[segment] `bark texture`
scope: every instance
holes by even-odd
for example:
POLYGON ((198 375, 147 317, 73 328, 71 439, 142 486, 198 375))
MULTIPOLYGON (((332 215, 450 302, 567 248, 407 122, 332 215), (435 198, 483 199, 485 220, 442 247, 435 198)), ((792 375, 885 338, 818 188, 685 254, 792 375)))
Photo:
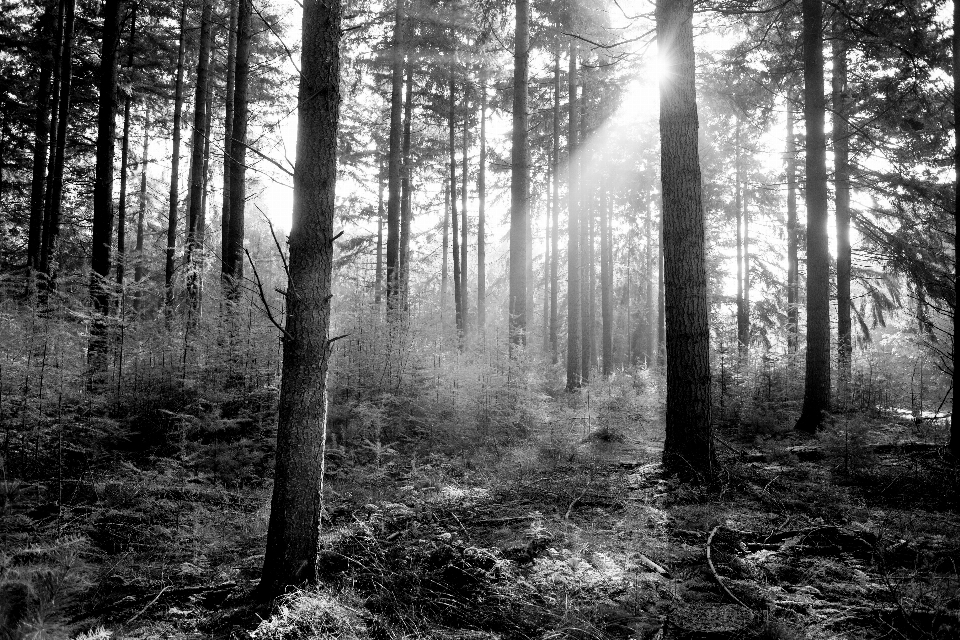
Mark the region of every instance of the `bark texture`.
POLYGON ((788 91, 786 102, 786 124, 787 128, 786 151, 787 213, 787 247, 788 269, 787 292, 787 346, 789 354, 795 354, 798 348, 799 312, 798 301, 799 285, 798 237, 797 228, 797 185, 796 142, 794 128, 795 115, 792 91, 788 91))
POLYGON ((511 166, 511 202, 509 248, 509 331, 511 354, 516 353, 516 348, 526 344, 527 313, 527 278, 529 207, 529 168, 528 109, 529 9, 529 0, 517 0, 514 58, 513 91, 513 108, 511 166))
POLYGON ((571 392, 581 386, 581 354, 580 263, 579 230, 579 169, 577 157, 578 118, 577 95, 577 42, 572 38, 569 47, 568 89, 569 99, 568 136, 568 239, 567 249, 568 265, 567 314, 568 335, 567 344, 566 389, 571 392))
POLYGON ((852 336, 851 311, 851 277, 850 202, 851 176, 849 140, 850 136, 850 104, 847 91, 847 63, 846 44, 838 37, 832 41, 833 64, 832 83, 832 99, 833 103, 832 132, 834 150, 835 210, 837 246, 836 267, 837 308, 838 390, 841 401, 846 400, 847 388, 851 378, 852 336))
POLYGON ((391 90, 388 169, 387 233, 386 254, 386 292, 388 311, 396 308, 398 295, 399 281, 401 205, 402 113, 403 58, 402 47, 402 0, 397 0, 391 57, 391 90))
POLYGON ((250 63, 252 39, 252 0, 239 0, 237 23, 237 39, 234 68, 233 119, 231 130, 229 173, 229 232, 226 246, 223 250, 222 278, 225 285, 228 299, 235 301, 240 297, 244 266, 243 242, 245 234, 246 161, 249 89, 250 81, 250 63))
POLYGON ((178 223, 179 201, 179 169, 183 102, 185 61, 187 0, 182 0, 180 16, 180 31, 172 129, 172 152, 168 220, 167 237, 165 259, 165 302, 168 312, 172 308, 174 301, 174 288, 173 279, 175 267, 174 261, 178 223))

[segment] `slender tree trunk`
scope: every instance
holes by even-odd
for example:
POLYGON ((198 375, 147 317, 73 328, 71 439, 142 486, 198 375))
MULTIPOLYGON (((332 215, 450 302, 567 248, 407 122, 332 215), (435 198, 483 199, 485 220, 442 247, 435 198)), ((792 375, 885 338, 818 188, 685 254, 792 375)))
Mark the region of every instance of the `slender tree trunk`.
POLYGON ((253 0, 239 0, 237 20, 237 37, 234 70, 233 115, 229 164, 229 235, 227 244, 223 251, 222 281, 226 287, 226 298, 235 303, 241 297, 244 268, 244 257, 243 246, 245 234, 246 166, 249 91, 250 87, 250 61, 253 35, 252 26, 253 0))
POLYGON ((516 348, 526 345, 527 314, 527 269, 529 226, 529 158, 528 133, 528 69, 529 47, 529 0, 516 0, 516 28, 514 56, 514 76, 511 166, 511 204, 509 246, 509 329, 511 355, 515 355, 516 348))
POLYGON ((662 210, 658 223, 658 235, 657 258, 658 271, 657 314, 656 337, 656 361, 659 366, 664 366, 666 362, 666 326, 664 258, 664 215, 662 210))
POLYGON ((383 275, 383 248, 384 212, 385 208, 384 197, 384 165, 382 153, 379 156, 378 187, 378 205, 377 222, 378 226, 376 256, 376 266, 374 290, 374 302, 377 307, 378 311, 382 300, 383 275))
POLYGON ((403 67, 402 18, 403 5, 402 0, 397 0, 396 5, 394 30, 391 51, 391 96, 389 141, 386 268, 386 293, 388 313, 397 308, 400 279, 400 251, 402 156, 402 106, 403 67))
POLYGON ((827 226, 828 222, 825 121, 825 104, 823 88, 824 67, 822 45, 822 4, 820 0, 803 0, 804 115, 806 123, 806 186, 805 193, 807 209, 807 340, 804 403, 801 415, 796 425, 798 430, 810 433, 816 432, 822 425, 824 412, 829 411, 831 399, 830 372, 829 262, 827 226))
POLYGON ((203 215, 202 206, 204 179, 204 147, 207 136, 207 100, 209 67, 212 39, 211 17, 212 11, 212 0, 203 0, 200 31, 200 47, 197 64, 192 143, 191 148, 190 183, 187 235, 185 263, 187 271, 187 287, 188 301, 193 309, 197 309, 199 304, 199 266, 195 264, 196 260, 195 253, 198 249, 197 236, 199 221, 203 215))
POLYGON ((742 175, 741 126, 740 119, 738 116, 735 127, 735 203, 736 235, 736 262, 737 296, 736 302, 737 312, 737 340, 739 357, 743 359, 746 355, 747 333, 747 326, 744 295, 744 229, 742 191, 743 180, 742 175))
POLYGON ((544 354, 550 353, 549 317, 550 291, 550 278, 551 248, 550 244, 551 232, 552 194, 550 190, 553 180, 553 169, 552 164, 548 162, 547 169, 545 189, 547 200, 544 210, 544 249, 543 272, 543 301, 542 324, 542 346, 544 354))
POLYGON ((569 99, 568 138, 568 248, 568 281, 567 304, 568 335, 567 348, 566 386, 567 391, 572 391, 581 387, 581 334, 579 218, 579 159, 577 155, 578 116, 577 95, 577 40, 571 39, 569 47, 568 91, 569 99))
POLYGON ((654 366, 657 360, 658 342, 658 304, 654 297, 653 289, 654 277, 654 261, 652 237, 654 230, 652 224, 652 212, 653 202, 649 201, 645 207, 645 235, 646 239, 645 250, 645 284, 644 299, 645 309, 644 313, 645 317, 644 356, 648 367, 654 366))
POLYGON ((120 34, 119 0, 106 0, 103 7, 103 30, 98 84, 99 92, 97 140, 96 147, 96 172, 93 197, 93 218, 90 293, 94 309, 88 353, 88 366, 91 374, 90 383, 94 389, 101 388, 107 367, 107 330, 105 317, 109 313, 110 299, 107 283, 111 264, 110 255, 113 226, 113 190, 118 74, 118 53, 120 34))
POLYGON ((787 116, 786 165, 787 193, 787 245, 788 268, 787 291, 787 344, 788 354, 796 354, 798 346, 798 332, 799 324, 798 311, 799 273, 797 219, 797 197, 796 144, 794 130, 794 105, 792 91, 788 91, 786 102, 787 116))
MULTIPOLYGON (((118 205, 116 276, 117 283, 121 290, 124 284, 126 249, 126 209, 130 126, 130 116, 132 97, 128 90, 124 97, 123 130, 121 143, 120 184, 120 191, 118 205)), ((132 70, 134 59, 134 48, 136 37, 137 4, 133 5, 128 46, 129 47, 126 67, 132 70)))
POLYGON ((446 310, 447 300, 449 266, 450 222, 450 196, 449 185, 445 180, 444 187, 443 235, 442 246, 442 262, 440 302, 441 318, 446 310))
POLYGON ((838 390, 842 403, 847 397, 847 386, 851 378, 852 338, 851 313, 851 253, 850 230, 850 190, 851 172, 849 158, 849 132, 850 104, 847 97, 847 63, 846 46, 840 34, 832 40, 833 55, 832 96, 834 111, 832 118, 835 174, 835 208, 837 247, 837 254, 838 364, 838 390))
POLYGON ((279 410, 276 463, 267 543, 258 595, 265 601, 283 594, 287 586, 316 582, 323 483, 323 459, 327 402, 326 383, 330 344, 328 339, 331 302, 336 172, 336 157, 340 75, 339 70, 340 0, 306 0, 303 4, 303 42, 298 125, 297 164, 294 176, 294 207, 290 246, 288 291, 297 293, 288 297, 279 410))
POLYGON ((560 196, 559 192, 560 178, 560 83, 560 44, 558 39, 554 57, 554 68, 552 140, 552 152, 551 163, 553 179, 552 190, 552 225, 550 241, 551 250, 550 255, 550 318, 549 325, 551 360, 553 364, 557 364, 559 359, 558 331, 559 327, 558 310, 559 224, 560 196))
MULTIPOLYGON (((203 178, 201 205, 196 227, 196 249, 199 253, 199 262, 198 273, 200 278, 199 282, 202 295, 203 281, 203 266, 206 243, 206 229, 208 205, 208 197, 212 180, 212 173, 210 165, 210 155, 211 146, 214 76, 213 62, 211 56, 210 67, 208 71, 205 114, 205 135, 203 144, 202 163, 202 174, 203 178)), ((216 36, 211 34, 211 40, 215 42, 216 36)))
POLYGON ((613 308, 612 289, 613 277, 612 250, 610 234, 610 210, 612 206, 612 194, 602 191, 601 202, 600 221, 601 247, 601 307, 602 329, 602 372, 604 377, 608 377, 612 373, 613 363, 613 308))
POLYGON ((62 38, 60 53, 58 82, 59 88, 56 127, 56 139, 51 150, 52 167, 48 172, 48 182, 45 200, 44 225, 41 254, 41 270, 47 277, 47 287, 54 288, 54 278, 53 259, 57 251, 60 228, 65 161, 66 140, 72 94, 72 66, 76 0, 64 0, 62 38))
POLYGON ((165 303, 168 313, 172 308, 174 301, 174 291, 173 278, 175 266, 174 262, 178 221, 179 199, 179 171, 184 83, 186 32, 187 0, 182 0, 180 18, 180 31, 174 102, 174 111, 172 127, 172 153, 168 221, 166 250, 165 255, 165 303))
POLYGON ((462 283, 461 265, 459 223, 457 208, 457 187, 455 131, 456 133, 455 102, 455 85, 454 72, 452 64, 449 69, 449 110, 448 114, 450 191, 451 196, 452 244, 455 314, 459 348, 463 349, 464 331, 463 300, 461 287, 462 283))
POLYGON ((468 258, 469 221, 468 214, 468 190, 469 168, 468 162, 469 142, 470 85, 469 79, 465 79, 463 103, 464 109, 463 132, 461 154, 461 174, 462 178, 461 193, 461 235, 460 248, 462 312, 464 340, 467 340, 469 331, 468 258))
POLYGON ((664 448, 664 466, 667 471, 686 477, 713 476, 715 464, 711 419, 708 306, 705 249, 705 227, 702 203, 700 166, 698 155, 698 127, 692 23, 694 0, 658 0, 656 8, 657 35, 660 63, 671 72, 660 77, 661 174, 663 207, 667 364, 666 436, 664 448))
MULTIPOLYGON (((958 336, 960 336, 960 315, 957 311, 960 307, 960 271, 957 267, 956 249, 955 251, 954 282, 955 301, 953 319, 953 364, 952 379, 953 397, 949 449, 955 457, 960 458, 960 408, 955 398, 960 385, 960 369, 958 369, 957 350, 958 336)), ((960 140, 960 32, 957 27, 960 17, 960 2, 954 2, 953 13, 954 34, 952 40, 953 68, 953 100, 955 140, 960 140)), ((954 153, 955 191, 960 194, 960 144, 956 144, 954 153)), ((957 205, 959 198, 955 198, 954 209, 955 237, 960 237, 960 210, 957 205)))
POLYGON ((481 63, 480 72, 480 153, 477 182, 478 200, 477 260, 478 264, 477 280, 478 296, 477 321, 478 333, 481 338, 485 337, 486 313, 485 297, 486 293, 485 245, 486 163, 487 158, 486 135, 486 113, 487 101, 486 78, 486 67, 481 63))
POLYGON ((401 198, 400 251, 399 259, 400 265, 400 286, 402 298, 406 301, 409 293, 410 251, 410 241, 412 209, 412 181, 411 144, 413 73, 412 61, 408 59, 406 71, 406 92, 404 100, 404 105, 401 170, 401 198))
MULTIPOLYGON (((581 167, 579 244, 581 263, 581 378, 583 382, 589 382, 593 356, 594 327, 593 320, 594 280, 592 276, 593 266, 592 228, 594 212, 593 205, 594 174, 590 169, 589 147, 582 144, 578 160, 581 167)), ((588 122, 587 106, 589 91, 589 75, 586 68, 583 72, 583 96, 580 102, 580 139, 584 144, 588 139, 588 122)))
POLYGON ((222 206, 221 215, 221 260, 225 259, 230 240, 230 154, 232 150, 233 136, 234 100, 236 65, 236 54, 239 6, 242 0, 227 0, 229 4, 229 24, 227 36, 226 81, 224 100, 224 132, 222 206))
MULTIPOLYGON (((149 161, 149 153, 151 114, 149 106, 145 106, 145 117, 143 147, 140 162, 141 175, 140 179, 138 213, 137 217, 134 280, 138 285, 144 277, 144 262, 143 258, 145 231, 145 222, 147 206, 147 184, 149 161)), ((134 298, 134 307, 139 315, 142 307, 143 292, 138 289, 134 298)))
POLYGON ((37 46, 41 54, 36 98, 30 213, 27 258, 31 290, 34 282, 34 273, 40 269, 44 214, 44 205, 47 157, 49 148, 51 121, 51 86, 54 63, 53 27, 54 23, 54 3, 49 1, 39 21, 37 46))
POLYGON ((751 255, 750 250, 749 211, 749 191, 746 180, 742 186, 743 194, 743 230, 744 252, 743 280, 744 322, 744 340, 743 342, 745 354, 749 352, 751 331, 750 314, 751 305, 750 300, 750 289, 751 285, 750 272, 751 255))

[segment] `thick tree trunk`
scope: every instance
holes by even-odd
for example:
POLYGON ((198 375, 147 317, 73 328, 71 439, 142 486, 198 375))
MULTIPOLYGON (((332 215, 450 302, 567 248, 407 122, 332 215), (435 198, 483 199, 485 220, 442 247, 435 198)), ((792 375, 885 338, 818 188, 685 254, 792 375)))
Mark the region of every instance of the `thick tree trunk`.
POLYGON ((227 37, 226 80, 224 99, 224 137, 223 160, 223 185, 221 219, 221 261, 225 258, 226 251, 230 241, 230 157, 233 139, 234 98, 235 86, 237 37, 239 6, 241 0, 228 0, 229 6, 229 24, 227 37))
POLYGON ((412 61, 408 60, 406 71, 406 90, 403 111, 403 126, 401 172, 401 210, 399 262, 400 266, 400 289, 405 308, 409 292, 410 258, 410 238, 412 218, 412 189, 411 136, 412 114, 413 72, 412 61))
POLYGON ((526 345, 527 314, 527 270, 529 227, 529 159, 528 130, 528 69, 529 47, 529 0, 516 0, 516 29, 514 55, 512 144, 511 159, 511 203, 509 245, 509 332, 511 354, 516 355, 516 348, 526 345))
POLYGON ((450 203, 452 226, 452 248, 456 328, 459 348, 463 349, 464 332, 463 301, 461 288, 462 282, 461 265, 459 221, 457 209, 457 192, 456 155, 455 135, 456 129, 455 106, 455 86, 454 71, 452 65, 449 69, 449 109, 448 113, 449 157, 450 203))
POLYGON ((469 329, 468 260, 469 221, 468 214, 468 190, 469 168, 468 162, 469 138, 470 88, 469 79, 466 79, 464 84, 463 113, 464 111, 462 146, 461 151, 461 174, 462 178, 461 193, 461 228, 460 253, 461 275, 461 289, 464 341, 468 338, 469 329))
POLYGON ((486 84, 486 67, 481 64, 480 73, 480 152, 477 183, 478 201, 477 258, 478 269, 477 274, 477 294, 478 298, 477 317, 477 331, 481 338, 485 338, 486 312, 486 280, 485 257, 486 248, 485 244, 486 166, 487 155, 486 138, 486 109, 487 105, 486 84))
POLYGON ((657 33, 660 62, 671 72, 660 78, 660 102, 661 169, 665 283, 667 372, 666 437, 663 454, 665 470, 686 477, 712 476, 715 469, 711 416, 708 309, 705 255, 705 232, 698 151, 698 127, 692 23, 694 0, 658 0, 656 10, 657 33))
POLYGON ((798 304, 799 282, 798 239, 797 224, 797 196, 796 143, 794 131, 794 107, 792 91, 788 91, 786 102, 787 115, 786 166, 787 194, 787 249, 788 267, 787 290, 787 346, 788 354, 796 354, 798 346, 799 314, 798 304))
POLYGON ((241 286, 244 270, 244 258, 243 245, 245 233, 246 169, 246 160, 250 71, 250 61, 253 35, 252 27, 253 0, 239 0, 237 23, 237 39, 234 69, 233 115, 229 164, 229 234, 226 247, 222 249, 223 256, 222 279, 228 300, 235 302, 239 300, 242 290, 241 286))
POLYGON ((287 586, 316 582, 323 483, 323 455, 327 406, 326 381, 330 345, 328 337, 330 320, 335 202, 339 77, 340 0, 304 0, 303 40, 298 127, 297 162, 294 178, 294 207, 290 246, 288 291, 297 293, 288 297, 284 343, 275 473, 266 551, 258 594, 265 600, 281 595, 287 586))
POLYGON ((374 302, 377 307, 378 311, 382 300, 383 278, 383 239, 385 202, 384 201, 384 165, 382 153, 380 153, 379 158, 378 185, 378 210, 377 217, 378 230, 376 252, 376 258, 374 292, 374 302))
POLYGON ((816 432, 823 424, 823 413, 829 410, 831 398, 830 374, 829 259, 827 225, 828 221, 825 123, 825 104, 823 88, 824 72, 822 45, 822 4, 820 0, 803 0, 804 115, 806 123, 806 185, 805 194, 807 213, 807 287, 806 291, 807 333, 805 387, 802 413, 796 425, 798 430, 810 433, 816 432))
POLYGON ((175 267, 174 259, 175 255, 179 204, 179 170, 183 103, 186 33, 187 0, 182 0, 180 16, 180 30, 172 129, 172 153, 167 235, 165 258, 165 304, 169 314, 174 302, 174 291, 173 278, 175 267))
POLYGON ((579 159, 577 155, 578 144, 577 139, 579 128, 577 123, 579 110, 577 104, 577 40, 571 39, 569 47, 568 92, 569 97, 568 140, 568 245, 567 249, 568 261, 567 322, 568 328, 566 379, 566 390, 572 391, 581 387, 581 331, 579 217, 579 159))
POLYGON ((846 45, 839 35, 832 42, 833 63, 832 84, 832 97, 834 112, 832 118, 832 128, 834 151, 835 189, 835 210, 837 247, 836 266, 837 270, 838 350, 838 391, 842 403, 847 400, 847 386, 851 379, 852 336, 851 313, 851 252, 850 229, 850 190, 851 172, 849 158, 849 131, 850 106, 847 96, 847 70, 846 45))
POLYGON ((403 22, 402 15, 403 5, 402 0, 396 0, 395 20, 391 53, 391 90, 388 171, 387 236, 386 261, 386 293, 388 313, 397 308, 400 276, 401 177, 402 145, 402 99, 403 69, 402 32, 403 22))
MULTIPOLYGON (((118 203, 117 242, 116 269, 116 281, 121 290, 124 284, 126 249, 126 208, 129 150, 130 116, 132 97, 129 90, 124 97, 123 130, 121 143, 120 184, 120 191, 118 203)), ((134 47, 136 39, 137 6, 135 3, 132 11, 126 68, 132 69, 134 60, 134 47)))
MULTIPOLYGON (((960 276, 960 271, 957 267, 957 252, 955 248, 954 285, 955 301, 953 317, 953 364, 952 379, 953 397, 951 414, 950 449, 955 457, 960 458, 960 408, 955 398, 960 385, 960 370, 958 370, 957 349, 960 333, 960 276)), ((957 28, 960 17, 960 2, 954 2, 953 14, 954 34, 952 40, 953 68, 953 100, 955 140, 960 140, 960 92, 960 33, 957 28)), ((955 192, 960 194, 960 144, 956 144, 954 156, 955 182, 955 192)), ((957 206, 957 202, 960 198, 955 197, 954 209, 955 237, 960 237, 960 210, 957 206)))
POLYGON ((99 92, 95 179, 93 198, 93 218, 90 293, 94 309, 88 353, 88 362, 91 386, 96 389, 102 386, 107 367, 107 337, 106 316, 109 312, 110 297, 107 282, 111 264, 110 255, 113 227, 113 190, 118 74, 118 53, 120 34, 119 0, 107 0, 103 7, 103 28, 98 86, 99 92))
MULTIPOLYGON (((134 275, 135 283, 139 284, 144 277, 144 262, 143 257, 145 233, 145 222, 147 207, 147 184, 149 161, 149 152, 151 116, 149 105, 145 110, 144 139, 140 163, 141 175, 140 180, 138 209, 136 233, 135 264, 134 275)), ((134 299, 134 308, 139 313, 142 307, 143 292, 138 289, 134 299)))
POLYGON ((199 221, 203 215, 202 207, 204 180, 204 147, 207 136, 207 102, 209 66, 212 40, 211 16, 212 12, 212 0, 203 0, 200 31, 200 46, 197 64, 192 141, 191 146, 190 182, 187 236, 184 262, 187 270, 187 296, 190 307, 197 310, 199 303, 199 265, 195 264, 198 245, 197 236, 199 221))
POLYGON ((46 165, 50 139, 51 117, 51 86, 54 63, 53 27, 54 23, 54 4, 50 1, 39 21, 37 45, 41 55, 36 96, 32 174, 29 231, 27 253, 27 266, 29 270, 30 286, 33 287, 34 273, 40 269, 44 214, 44 203, 46 176, 46 165))
POLYGON ((559 327, 558 310, 559 225, 560 196, 559 192, 560 178, 560 165, 559 161, 560 145, 560 45, 558 40, 554 57, 554 67, 552 141, 552 151, 551 164, 553 180, 552 189, 552 226, 550 240, 550 300, 549 339, 552 364, 557 364, 559 359, 558 331, 559 327))
POLYGON ((612 373, 613 367, 613 301, 612 296, 613 274, 612 246, 610 234, 610 219, 612 208, 612 193, 606 192, 606 198, 601 197, 600 225, 601 243, 601 306, 602 328, 602 372, 604 377, 608 377, 612 373))
POLYGON ((56 127, 51 126, 57 133, 51 149, 51 162, 48 171, 47 191, 45 197, 44 226, 41 244, 41 262, 40 269, 47 277, 47 287, 54 288, 54 277, 53 260, 57 250, 60 226, 65 160, 66 139, 72 95, 72 67, 76 0, 63 0, 63 23, 57 80, 54 84, 59 88, 53 95, 57 95, 58 105, 56 111, 56 127))

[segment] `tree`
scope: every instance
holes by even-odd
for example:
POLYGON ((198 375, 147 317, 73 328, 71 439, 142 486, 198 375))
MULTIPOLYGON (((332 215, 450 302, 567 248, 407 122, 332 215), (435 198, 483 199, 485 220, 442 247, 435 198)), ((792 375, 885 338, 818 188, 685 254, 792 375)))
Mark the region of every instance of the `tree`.
MULTIPOLYGON (((225 261, 228 247, 230 243, 230 188, 231 180, 230 175, 233 134, 234 102, 236 67, 236 54, 238 30, 239 6, 243 0, 228 0, 229 8, 229 18, 227 38, 226 81, 224 100, 224 138, 223 161, 223 180, 221 218, 221 259, 225 261)), ((223 278, 225 266, 221 266, 221 278, 223 278)))
POLYGON ((51 104, 51 84, 54 64, 53 45, 51 41, 54 20, 53 3, 49 1, 40 19, 37 40, 37 45, 41 53, 41 59, 36 96, 34 135, 33 171, 31 187, 30 217, 27 258, 27 266, 33 272, 39 271, 41 263, 41 247, 43 228, 47 154, 49 148, 51 104))
MULTIPOLYGON (((838 346, 838 389, 842 403, 846 398, 846 388, 851 379, 852 353, 851 308, 851 251, 850 228, 851 171, 850 160, 850 133, 849 129, 850 107, 847 84, 847 46, 840 35, 835 35, 832 44, 833 61, 832 84, 832 100, 833 104, 832 131, 834 155, 835 203, 837 250, 836 265, 837 275, 836 279, 838 320, 837 328, 838 346)), ((840 19, 836 17, 834 22, 839 23, 840 19)))
POLYGON ((805 196, 807 211, 807 285, 806 289, 807 337, 804 399, 801 415, 795 429, 813 434, 822 426, 823 413, 830 409, 830 361, 829 272, 826 152, 825 124, 824 71, 822 44, 822 0, 802 0, 803 24, 804 112, 806 127, 806 183, 805 196))
POLYGON ((553 102, 552 127, 551 164, 553 181, 552 186, 552 222, 550 240, 550 263, 549 270, 550 286, 549 335, 549 341, 552 363, 557 364, 559 356, 558 333, 559 324, 558 313, 558 277, 559 257, 558 253, 560 196, 559 190, 560 178, 559 172, 560 166, 559 158, 560 150, 560 44, 558 39, 556 46, 554 61, 553 102))
POLYGON ((798 331, 799 327, 798 308, 799 274, 797 216, 797 196, 796 143, 794 131, 794 104, 792 91, 788 91, 785 102, 787 135, 785 155, 787 191, 787 257, 788 265, 787 288, 787 348, 789 354, 795 354, 798 346, 798 331))
POLYGON ((339 0, 305 0, 303 4, 301 76, 299 94, 297 161, 294 176, 293 226, 290 236, 289 274, 275 473, 266 551, 258 594, 264 600, 281 595, 287 585, 316 582, 322 483, 322 452, 326 418, 326 378, 331 346, 329 334, 333 256, 337 137, 340 90, 339 48, 341 8, 339 0))
MULTIPOLYGON (((950 449, 955 457, 960 458, 960 412, 956 398, 957 389, 960 389, 960 370, 958 372, 957 345, 960 334, 960 315, 957 311, 960 306, 960 270, 957 266, 958 260, 955 250, 954 269, 954 304, 953 322, 952 385, 954 396, 951 415, 950 449)), ((953 67, 952 65, 953 84, 954 140, 960 140, 960 104, 960 54, 960 36, 957 26, 960 15, 960 3, 954 1, 953 14, 954 35, 952 41, 953 67)), ((955 188, 954 211, 954 220, 955 238, 960 234, 960 210, 957 205, 957 195, 960 191, 960 144, 955 144, 954 154, 955 188)))
MULTIPOLYGON (((123 131, 121 140, 120 185, 120 190, 118 202, 117 246, 116 265, 116 281, 121 290, 124 284, 126 243, 126 209, 129 154, 130 123, 132 96, 128 89, 124 97, 123 120, 123 131)), ((127 44, 128 52, 126 68, 132 69, 134 60, 134 47, 136 39, 137 7, 135 4, 132 11, 129 40, 127 44)))
POLYGON ((569 47, 568 91, 569 98, 568 137, 567 141, 568 151, 568 240, 567 253, 568 265, 567 320, 568 328, 566 378, 566 390, 571 391, 581 386, 581 342, 580 257, 579 234, 579 168, 576 160, 578 127, 577 120, 577 43, 575 39, 571 39, 569 47))
POLYGON ((401 202, 402 89, 403 81, 402 28, 402 0, 397 0, 395 11, 395 20, 391 53, 391 87, 388 165, 387 235, 386 258, 386 293, 388 310, 396 308, 399 282, 401 202))
POLYGON ((515 353, 515 349, 526 344, 527 268, 527 245, 529 204, 528 88, 529 30, 529 0, 516 0, 516 26, 514 47, 513 118, 511 162, 511 202, 509 248, 509 327, 511 353, 515 353))
POLYGON ((243 274, 243 245, 245 233, 246 161, 251 44, 253 36, 252 27, 253 0, 239 0, 237 23, 237 40, 234 65, 233 121, 231 128, 229 176, 229 226, 228 243, 223 249, 222 279, 226 285, 228 299, 235 301, 239 299, 243 274))
MULTIPOLYGON (((135 283, 139 284, 145 275, 143 258, 145 233, 145 221, 147 210, 147 179, 149 163, 150 123, 151 112, 149 107, 145 107, 145 112, 143 133, 144 137, 140 163, 141 175, 139 191, 139 198, 136 233, 135 263, 134 276, 135 283)), ((138 290, 134 299, 135 309, 139 312, 142 306, 142 293, 138 290)))
POLYGON ((478 295, 477 318, 477 330, 481 338, 485 336, 486 314, 486 266, 485 229, 486 201, 486 167, 487 159, 486 126, 487 95, 486 84, 486 65, 481 62, 479 87, 480 95, 480 152, 477 181, 478 201, 477 258, 478 263, 477 280, 478 295))
POLYGON ((666 417, 666 436, 663 458, 666 470, 684 476, 712 476, 715 465, 711 418, 708 307, 705 256, 705 234, 700 166, 698 155, 698 127, 692 23, 694 0, 658 0, 656 7, 656 24, 660 65, 670 72, 660 76, 661 181, 663 205, 663 264, 665 287, 667 380, 666 417))
POLYGON ((601 188, 600 210, 601 278, 602 356, 602 375, 607 378, 612 372, 613 360, 613 264, 611 230, 610 219, 612 211, 612 194, 607 193, 605 189, 601 188))
POLYGON ((174 98, 174 112, 172 126, 172 151, 168 217, 165 259, 165 304, 168 312, 172 309, 174 298, 173 278, 175 266, 174 259, 175 255, 179 205, 179 170, 184 84, 184 68, 185 68, 187 0, 181 0, 180 27, 174 98))

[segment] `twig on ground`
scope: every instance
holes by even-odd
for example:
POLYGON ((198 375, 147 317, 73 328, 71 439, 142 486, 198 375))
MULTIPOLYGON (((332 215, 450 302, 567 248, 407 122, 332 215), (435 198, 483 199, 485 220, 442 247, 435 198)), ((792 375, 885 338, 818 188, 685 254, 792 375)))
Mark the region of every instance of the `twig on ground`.
POLYGON ((572 501, 566 511, 564 516, 564 520, 569 520, 572 511, 574 507, 584 496, 589 489, 590 483, 588 482, 581 493, 572 501))
POLYGON ((711 553, 711 547, 712 541, 716 533, 722 526, 718 525, 713 528, 708 537, 706 544, 706 557, 709 569, 714 579, 728 597, 734 602, 750 610, 750 608, 728 589, 718 574, 712 560, 711 553))
POLYGON ((167 585, 162 588, 153 599, 142 608, 139 612, 135 614, 126 621, 126 624, 130 624, 147 611, 151 606, 157 602, 164 593, 171 588, 171 585, 167 585))

